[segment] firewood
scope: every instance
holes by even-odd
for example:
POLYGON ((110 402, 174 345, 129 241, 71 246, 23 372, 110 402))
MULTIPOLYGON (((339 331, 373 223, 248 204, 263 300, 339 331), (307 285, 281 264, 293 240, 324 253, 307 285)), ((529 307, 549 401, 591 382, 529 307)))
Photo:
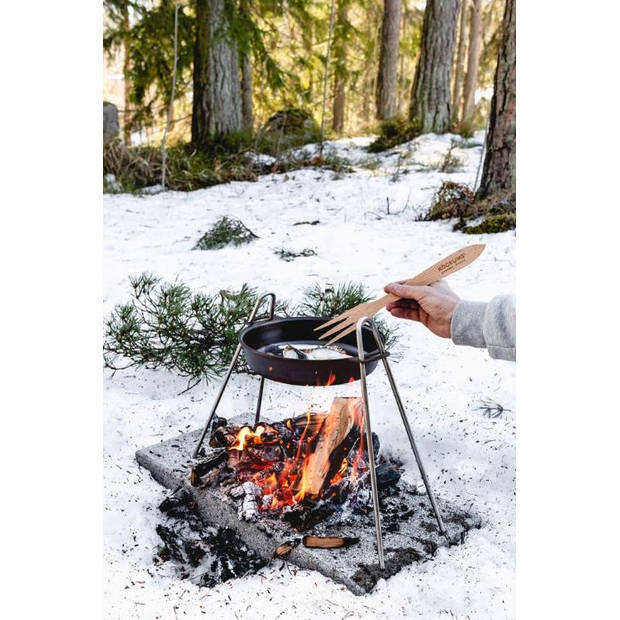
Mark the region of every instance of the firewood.
POLYGON ((304 492, 304 496, 312 498, 318 497, 321 491, 329 480, 328 476, 334 465, 339 466, 348 451, 343 453, 342 446, 353 427, 359 421, 361 402, 359 398, 352 398, 338 397, 333 400, 329 414, 325 417, 314 449, 308 458, 301 476, 295 490, 304 492))
POLYGON ((275 551, 274 554, 275 557, 283 557, 289 554, 297 545, 299 541, 288 541, 278 546, 275 551))
POLYGON ((193 467, 190 473, 190 482, 192 486, 199 486, 202 481, 201 479, 214 469, 226 462, 228 456, 225 450, 219 450, 209 455, 205 459, 200 461, 197 465, 193 467))
POLYGON ((307 426, 306 436, 313 437, 317 433, 328 414, 321 412, 314 412, 309 415, 305 414, 292 419, 291 421, 298 432, 303 432, 307 426))
POLYGON ((351 546, 359 542, 359 538, 355 537, 350 537, 330 536, 324 537, 309 535, 303 538, 303 545, 309 548, 339 548, 351 546))

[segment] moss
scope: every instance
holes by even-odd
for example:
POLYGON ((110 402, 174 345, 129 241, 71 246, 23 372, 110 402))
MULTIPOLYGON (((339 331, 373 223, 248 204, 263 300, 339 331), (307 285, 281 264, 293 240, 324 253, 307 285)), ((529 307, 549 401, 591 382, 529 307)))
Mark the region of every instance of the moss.
POLYGON ((195 245, 194 249, 205 250, 220 249, 228 245, 232 245, 236 246, 249 243, 258 238, 255 234, 244 225, 240 220, 224 216, 216 221, 212 228, 203 235, 195 245))
POLYGON ((462 229, 465 234, 473 234, 496 233, 502 232, 516 228, 516 215, 513 213, 504 213, 496 215, 492 215, 484 220, 479 224, 475 226, 467 226, 462 229))
POLYGON ((449 181, 445 181, 435 195, 433 202, 429 211, 424 218, 426 220, 438 220, 442 219, 474 217, 477 213, 477 207, 474 200, 474 195, 467 185, 462 184, 449 181))
POLYGON ((381 152, 413 139, 421 134, 418 125, 406 119, 399 118, 381 122, 379 129, 379 137, 368 146, 368 152, 381 152))
POLYGON ((256 136, 256 148, 262 152, 278 157, 288 150, 300 147, 306 144, 320 142, 320 127, 308 111, 295 108, 278 111, 268 119, 256 136))
POLYGON ((516 228, 516 196, 514 192, 497 192, 483 199, 476 200, 473 192, 468 186, 448 181, 443 183, 438 191, 428 212, 423 218, 426 221, 434 220, 459 219, 454 225, 453 230, 460 230, 467 234, 473 234, 501 232, 516 228), (469 227, 467 222, 482 216, 487 217, 482 223, 469 227))

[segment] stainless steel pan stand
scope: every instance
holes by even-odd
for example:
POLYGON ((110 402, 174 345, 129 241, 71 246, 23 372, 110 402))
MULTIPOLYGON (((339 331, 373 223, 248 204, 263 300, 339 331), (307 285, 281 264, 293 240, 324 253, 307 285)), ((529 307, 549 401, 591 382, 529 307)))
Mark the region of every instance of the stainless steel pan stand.
MULTIPOLYGON (((197 458, 198 454, 211 423, 212 419, 215 414, 221 399, 241 352, 241 343, 239 343, 234 353, 230 364, 215 400, 202 433, 192 455, 192 458, 197 458)), ((271 301, 269 315, 273 320, 276 302, 276 297, 274 293, 267 293, 259 297, 248 319, 248 324, 254 322, 257 313, 262 303, 268 296, 271 301)), ((261 376, 256 412, 255 416, 257 422, 259 419, 265 378, 261 376)))
POLYGON ((374 320, 364 316, 357 323, 356 328, 358 355, 360 362, 360 374, 365 412, 365 423, 369 456, 369 463, 372 491, 378 554, 380 567, 384 569, 384 563, 378 495, 376 477, 374 453, 372 449, 372 437, 371 433, 365 367, 364 361, 365 357, 362 336, 362 330, 365 324, 371 328, 379 350, 379 356, 382 360, 394 397, 418 467, 441 534, 446 535, 447 533, 418 450, 407 418, 406 413, 389 365, 383 341, 374 320))
POLYGON ((366 437, 371 483, 375 529, 376 543, 379 560, 379 565, 381 569, 385 568, 381 526, 381 517, 379 508, 378 489, 376 474, 373 441, 370 421, 365 362, 365 354, 362 333, 363 323, 367 321, 373 322, 368 318, 361 318, 356 325, 357 346, 360 371, 361 388, 364 407, 364 422, 366 437))

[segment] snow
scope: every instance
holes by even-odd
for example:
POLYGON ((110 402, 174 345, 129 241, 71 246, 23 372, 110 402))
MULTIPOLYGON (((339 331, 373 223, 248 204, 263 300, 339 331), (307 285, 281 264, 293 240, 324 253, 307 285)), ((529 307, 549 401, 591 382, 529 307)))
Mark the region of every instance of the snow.
MULTIPOLYGON (((157 507, 166 492, 134 461, 134 450, 203 425, 218 386, 217 382, 182 394, 187 382, 165 371, 132 370, 104 375, 104 517, 105 605, 108 618, 197 618, 217 612, 219 618, 279 618, 501 618, 514 618, 515 526, 515 364, 490 359, 485 351, 454 346, 449 340, 437 338, 420 325, 386 317, 401 330, 391 365, 438 502, 452 501, 482 516, 483 528, 470 534, 464 545, 439 551, 433 561, 409 568, 379 584, 373 593, 360 598, 319 574, 274 562, 259 573, 206 590, 176 578, 170 565, 155 566, 151 560, 159 541, 154 528, 162 519, 157 507), (495 418, 486 417, 480 407, 489 398, 510 410, 495 418)), ((166 192, 148 195, 107 194, 104 199, 104 314, 129 297, 128 277, 148 270, 168 280, 179 278, 197 290, 238 289, 244 283, 295 301, 312 282, 362 281, 379 295, 387 282, 412 276, 433 262, 467 244, 485 242, 486 250, 473 265, 449 277, 450 286, 463 298, 486 301, 496 294, 515 292, 515 232, 468 236, 452 231, 450 222, 417 222, 444 179, 473 184, 479 163, 482 139, 480 133, 453 153, 464 162, 463 170, 448 174, 432 169, 459 136, 428 134, 381 155, 364 151, 371 138, 354 138, 328 143, 327 151, 349 159, 356 166, 353 174, 311 169, 260 177, 257 182, 237 182, 188 193, 166 192), (210 251, 192 251, 195 241, 223 214, 240 218, 260 238, 247 246, 210 251), (277 249, 315 249, 316 255, 285 262, 273 253, 277 249), (292 225, 297 222, 319 219, 320 225, 292 225)), ((414 484, 421 482, 381 367, 368 377, 373 429, 380 436, 382 450, 398 454, 406 463, 405 479, 414 484)), ((267 383, 262 407, 265 416, 278 419, 328 404, 334 396, 356 394, 360 383, 324 388, 301 388, 267 383)), ((234 374, 217 413, 227 416, 254 408, 258 379, 234 374)))

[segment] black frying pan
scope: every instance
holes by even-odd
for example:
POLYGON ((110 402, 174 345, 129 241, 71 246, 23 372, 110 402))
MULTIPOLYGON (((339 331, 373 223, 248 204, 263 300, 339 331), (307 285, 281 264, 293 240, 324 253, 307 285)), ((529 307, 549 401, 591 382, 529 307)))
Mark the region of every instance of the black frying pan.
MULTIPOLYGON (((351 357, 319 360, 313 359, 301 359, 282 357, 271 352, 280 344, 290 344, 299 349, 305 345, 312 344, 324 346, 325 342, 319 340, 314 329, 329 319, 327 318, 301 317, 291 317, 254 322, 242 330, 239 337, 248 365, 252 371, 274 381, 296 385, 313 385, 341 384, 360 379, 359 362, 356 341, 356 332, 349 334, 336 344, 351 357)), ((373 371, 377 364, 379 354, 371 328, 363 327, 362 334, 367 374, 373 371)))

